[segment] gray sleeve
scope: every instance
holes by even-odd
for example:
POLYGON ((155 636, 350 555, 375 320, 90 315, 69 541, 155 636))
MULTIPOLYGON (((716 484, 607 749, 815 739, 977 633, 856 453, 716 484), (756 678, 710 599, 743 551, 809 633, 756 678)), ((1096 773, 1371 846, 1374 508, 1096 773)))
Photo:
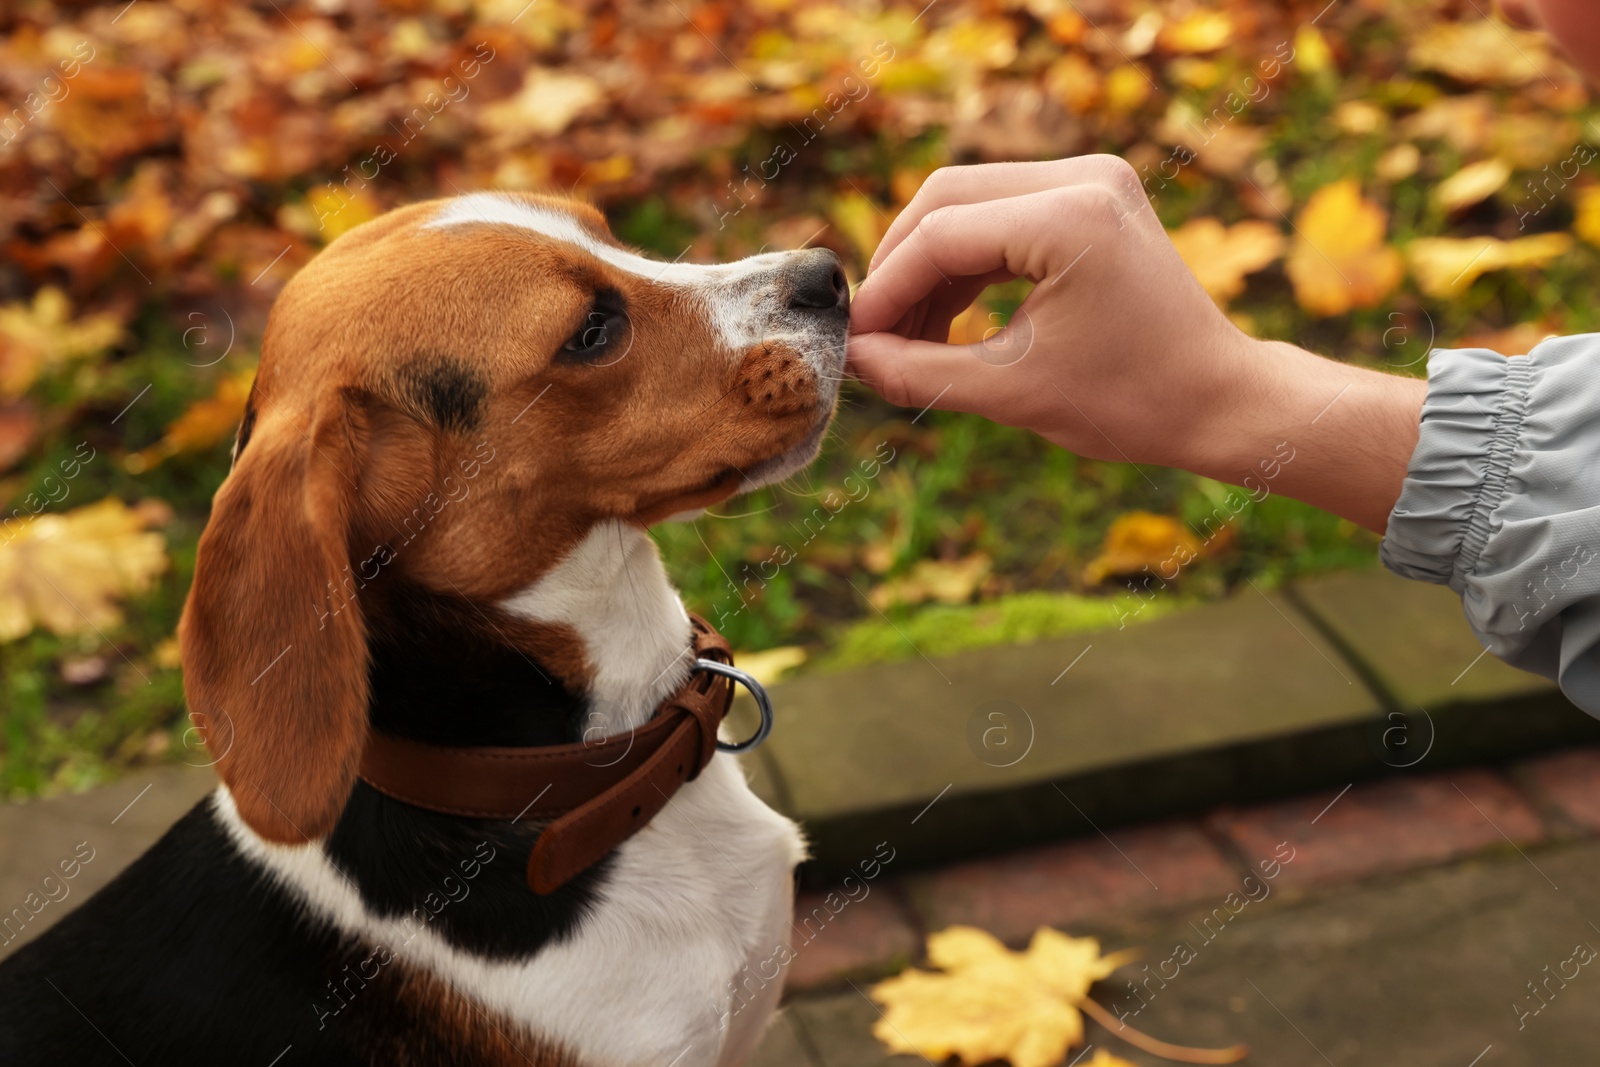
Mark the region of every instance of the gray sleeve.
POLYGON ((1485 349, 1440 350, 1430 354, 1428 390, 1418 443, 1379 553, 1386 567, 1400 576, 1447 585, 1460 595, 1471 627, 1488 650, 1512 665, 1557 680, 1567 697, 1589 713, 1600 716, 1600 333, 1548 339, 1526 356, 1507 358, 1485 349))

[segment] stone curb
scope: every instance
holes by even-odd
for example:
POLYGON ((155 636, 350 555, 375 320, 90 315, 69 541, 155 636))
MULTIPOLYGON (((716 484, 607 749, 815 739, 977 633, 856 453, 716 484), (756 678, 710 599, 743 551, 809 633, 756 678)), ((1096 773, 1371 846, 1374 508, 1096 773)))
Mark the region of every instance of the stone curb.
POLYGON ((1308 581, 1278 593, 1244 592, 1235 598, 1122 630, 981 650, 934 661, 917 658, 860 671, 803 677, 772 687, 778 727, 750 770, 754 787, 769 803, 805 824, 814 856, 803 872, 806 885, 825 890, 886 841, 896 850, 898 871, 966 859, 1225 805, 1254 803, 1383 776, 1500 762, 1562 746, 1600 742, 1600 723, 1571 705, 1553 684, 1484 656, 1451 591, 1365 570, 1308 581))

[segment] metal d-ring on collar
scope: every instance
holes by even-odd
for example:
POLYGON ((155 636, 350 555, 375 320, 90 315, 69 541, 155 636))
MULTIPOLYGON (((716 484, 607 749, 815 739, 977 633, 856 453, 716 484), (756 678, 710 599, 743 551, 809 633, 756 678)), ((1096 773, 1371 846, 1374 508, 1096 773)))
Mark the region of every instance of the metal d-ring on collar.
POLYGON ((715 660, 700 658, 695 661, 694 670, 707 672, 726 677, 745 687, 756 701, 761 715, 760 725, 752 736, 742 741, 729 743, 718 740, 717 750, 737 754, 753 750, 766 740, 773 726, 774 714, 770 698, 763 685, 747 672, 715 660))

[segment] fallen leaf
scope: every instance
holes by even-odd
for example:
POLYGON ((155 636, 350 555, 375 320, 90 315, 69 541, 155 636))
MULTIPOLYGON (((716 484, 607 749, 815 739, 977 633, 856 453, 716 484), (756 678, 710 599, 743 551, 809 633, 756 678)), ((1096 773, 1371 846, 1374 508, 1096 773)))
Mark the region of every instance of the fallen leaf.
POLYGON ((97 354, 119 342, 124 334, 121 322, 111 314, 93 314, 74 320, 70 299, 58 288, 46 285, 36 291, 32 303, 18 302, 0 307, 0 398, 16 398, 26 391, 42 373, 69 361, 97 354))
POLYGON ((1502 189, 1511 176, 1511 167, 1505 161, 1495 158, 1468 164, 1440 183, 1433 191, 1435 201, 1445 212, 1454 213, 1481 202, 1502 189))
POLYGON ((1429 103, 1400 123, 1401 132, 1408 139, 1443 139, 1463 154, 1478 152, 1490 139, 1500 107, 1489 93, 1473 93, 1463 96, 1445 96, 1429 103))
POLYGON ((1343 132, 1360 136, 1376 132, 1384 128, 1388 122, 1388 115, 1381 107, 1368 101, 1359 100, 1341 102, 1334 110, 1333 115, 1335 123, 1343 132))
POLYGON ((783 675, 804 663, 807 658, 807 651, 801 646, 787 646, 752 652, 736 652, 733 660, 739 668, 752 676, 764 686, 769 686, 780 680, 783 675))
POLYGON ((1409 50, 1410 63, 1417 69, 1435 71, 1467 83, 1491 85, 1518 86, 1546 76, 1553 66, 1544 34, 1518 30, 1499 22, 1484 19, 1467 22, 1436 22, 1427 27, 1409 50))
POLYGON ((122 622, 115 601, 128 594, 146 591, 167 565, 164 536, 145 530, 141 517, 110 496, 100 502, 63 513, 21 517, 0 526, 0 642, 20 638, 39 625, 59 635, 110 628, 122 622))
POLYGON ((509 99, 485 106, 479 123, 503 144, 518 143, 530 137, 547 137, 562 133, 583 112, 600 101, 604 94, 599 82, 588 75, 535 68, 527 71, 521 90, 509 99))
POLYGON ((139 474, 178 453, 202 451, 233 435, 241 422, 256 372, 254 368, 248 368, 220 379, 211 396, 194 402, 167 427, 161 441, 128 457, 127 466, 130 471, 139 474))
POLYGON ((1415 145, 1408 142, 1402 142, 1391 147, 1380 156, 1375 165, 1374 172, 1379 179, 1389 183, 1396 183, 1408 178, 1417 171, 1421 161, 1421 154, 1415 145))
POLYGON ((175 670, 181 666, 181 655, 180 646, 175 633, 157 643, 152 653, 153 662, 162 669, 175 670))
POLYGON ((923 52, 923 58, 941 71, 967 71, 1004 68, 1013 62, 1017 55, 1016 29, 1009 21, 1002 19, 975 19, 967 18, 940 29, 929 38, 923 52))
POLYGON ((1216 218, 1202 217, 1190 220, 1169 235, 1181 256, 1209 295, 1220 305, 1225 305, 1245 289, 1245 276, 1269 265, 1282 255, 1285 243, 1281 229, 1265 221, 1250 220, 1226 227, 1216 218))
POLYGON ((1572 229, 1579 237, 1590 244, 1600 246, 1600 185, 1582 188, 1576 195, 1575 216, 1572 229))
POLYGON ((1296 67, 1308 75, 1317 76, 1333 68, 1333 53, 1325 37, 1317 27, 1308 23, 1300 26, 1294 37, 1292 53, 1296 67))
POLYGON ((1071 52, 1058 59, 1047 71, 1044 81, 1046 89, 1070 112, 1080 115, 1089 113, 1099 103, 1102 93, 1102 77, 1098 68, 1081 53, 1071 52))
POLYGON ((1114 68, 1107 77, 1105 83, 1105 97, 1107 110, 1115 114, 1128 114, 1140 107, 1148 100, 1153 90, 1149 74, 1136 64, 1128 63, 1114 68))
POLYGON ((1363 198, 1355 179, 1342 179, 1315 191, 1297 217, 1295 239, 1285 266, 1300 305, 1315 316, 1326 316, 1377 305, 1399 284, 1404 270, 1400 254, 1384 242, 1387 214, 1381 207, 1363 198))
POLYGON ((873 253, 887 228, 888 224, 881 209, 872 201, 860 193, 852 192, 835 197, 829 209, 829 218, 836 230, 846 238, 855 250, 862 265, 870 262, 873 253))
POLYGON ((885 582, 869 592, 868 600, 881 611, 896 605, 913 605, 931 600, 947 604, 959 604, 968 602, 992 570, 992 559, 982 552, 955 561, 919 560, 903 577, 885 582))
POLYGON ((1084 581, 1093 586, 1111 577, 1134 575, 1147 568, 1154 569, 1176 565, 1180 567, 1199 557, 1204 547, 1194 533, 1177 518, 1136 510, 1120 516, 1111 523, 1103 540, 1099 554, 1084 569, 1084 581))
POLYGON ((1157 38, 1159 46, 1167 52, 1199 54, 1215 51, 1228 43, 1234 32, 1233 20, 1224 11, 1198 10, 1163 26, 1157 38))
POLYGON ((1566 253, 1573 246, 1573 237, 1564 233, 1547 233, 1508 241, 1486 236, 1466 238, 1418 238, 1407 245, 1406 252, 1412 274, 1424 294, 1438 298, 1456 296, 1465 291, 1480 275, 1497 270, 1542 266, 1566 253))
POLYGON ((990 934, 972 927, 955 926, 927 937, 928 960, 943 973, 910 969, 871 988, 871 997, 885 1008, 872 1033, 892 1051, 921 1055, 936 1063, 953 1056, 967 1066, 1005 1059, 1015 1067, 1049 1067, 1064 1060, 1069 1049, 1083 1040, 1083 1021, 1078 1007, 1094 982, 1106 977, 1129 959, 1129 953, 1104 957, 1095 938, 1073 938, 1049 928, 1039 928, 1025 953, 1012 952, 990 934))

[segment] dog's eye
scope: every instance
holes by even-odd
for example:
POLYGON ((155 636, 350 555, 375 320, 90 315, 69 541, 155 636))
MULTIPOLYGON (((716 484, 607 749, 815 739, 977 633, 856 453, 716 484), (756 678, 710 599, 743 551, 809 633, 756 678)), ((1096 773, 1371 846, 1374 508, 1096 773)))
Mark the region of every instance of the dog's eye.
POLYGON ((563 345, 559 355, 562 360, 580 362, 593 362, 607 356, 623 338, 627 328, 625 316, 619 311, 597 306, 588 312, 582 325, 563 345))

